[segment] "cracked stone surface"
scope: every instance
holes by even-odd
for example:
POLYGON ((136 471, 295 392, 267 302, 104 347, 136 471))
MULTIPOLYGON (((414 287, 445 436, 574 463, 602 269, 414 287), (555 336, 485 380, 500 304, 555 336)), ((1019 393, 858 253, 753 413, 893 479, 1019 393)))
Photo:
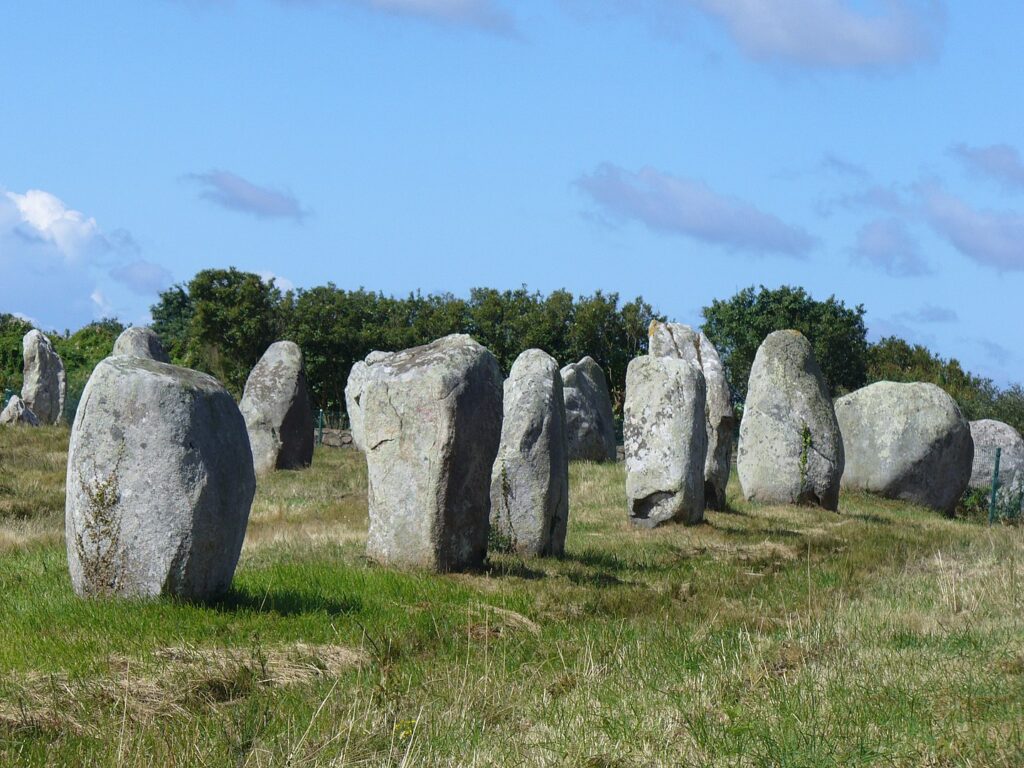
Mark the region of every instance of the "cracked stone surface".
POLYGON ((539 349, 530 349, 518 355, 504 384, 504 412, 499 449, 491 475, 491 526, 507 546, 523 556, 561 556, 564 552, 569 505, 568 450, 562 382, 558 365, 554 358, 539 349))
POLYGON ((467 335, 454 334, 424 346, 367 359, 361 396, 364 447, 367 461, 370 526, 366 554, 379 563, 403 567, 420 567, 438 571, 464 570, 481 566, 485 560, 489 527, 491 473, 501 436, 503 379, 495 356, 467 335))
POLYGON ((706 384, 706 399, 705 410, 708 447, 704 466, 705 504, 707 508, 724 510, 726 502, 726 490, 730 474, 731 456, 734 442, 735 418, 730 391, 718 352, 704 333, 683 324, 655 321, 649 325, 649 351, 651 355, 677 358, 690 361, 701 368, 706 384))
POLYGON ((49 339, 40 330, 31 330, 23 337, 23 355, 24 359, 23 382, 21 397, 28 409, 32 411, 41 424, 57 424, 63 416, 66 391, 66 377, 63 363, 59 355, 55 352, 49 339))
POLYGON ((864 491, 919 504, 950 515, 970 482, 975 449, 970 426, 954 400, 938 386, 925 383, 900 383, 881 381, 867 386, 837 400, 835 406, 846 449, 846 466, 842 481, 843 488, 864 491))
POLYGON ((649 528, 671 521, 699 523, 704 517, 704 472, 707 447, 705 378, 698 364, 681 358, 647 355, 633 359, 628 365, 624 411, 624 435, 628 513, 632 524, 649 528))
POLYGON ((838 508, 839 490, 845 462, 844 446, 832 401, 809 342, 798 330, 783 330, 769 334, 759 348, 752 366, 740 432, 737 464, 739 477, 745 497, 749 500, 767 503, 811 503, 833 511, 838 508))
POLYGON ((570 363, 561 369, 566 414, 569 454, 571 460, 586 460, 598 462, 617 460, 617 450, 612 405, 605 373, 593 358, 586 356, 577 363, 570 363))

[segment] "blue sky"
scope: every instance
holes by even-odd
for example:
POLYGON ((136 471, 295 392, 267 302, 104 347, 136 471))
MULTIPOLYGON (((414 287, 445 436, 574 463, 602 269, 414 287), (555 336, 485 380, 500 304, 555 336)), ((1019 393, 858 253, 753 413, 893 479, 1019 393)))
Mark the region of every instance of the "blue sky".
POLYGON ((1024 4, 1010 0, 976 3, 929 0, 226 0, 98 0, 88 3, 7 3, 0 15, 0 308, 62 330, 108 314, 143 323, 157 291, 206 267, 236 265, 302 288, 327 283, 404 294, 411 290, 465 292, 477 285, 641 294, 675 320, 700 322, 700 307, 750 284, 801 284, 814 295, 865 304, 871 337, 896 332, 1003 384, 1024 380, 1024 340, 1020 298, 1024 292, 1024 4))

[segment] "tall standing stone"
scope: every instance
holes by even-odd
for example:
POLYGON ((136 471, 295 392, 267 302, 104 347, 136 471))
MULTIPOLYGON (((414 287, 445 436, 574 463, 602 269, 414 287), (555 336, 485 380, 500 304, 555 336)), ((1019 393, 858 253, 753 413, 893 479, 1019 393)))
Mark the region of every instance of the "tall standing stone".
POLYGON ((504 415, 498 452, 491 475, 491 529, 521 555, 561 556, 564 552, 568 513, 568 450, 562 382, 557 362, 548 354, 538 349, 529 349, 518 356, 504 384, 504 415))
POLYGON ((808 340, 796 330, 786 330, 770 333, 757 351, 750 374, 747 398, 741 423, 737 465, 741 485, 747 500, 771 503, 813 503, 833 511, 838 508, 839 488, 844 466, 844 447, 832 401, 808 340))
POLYGON ((24 366, 23 375, 22 399, 42 424, 55 424, 59 422, 63 414, 66 391, 66 377, 63 362, 53 348, 49 339, 40 330, 31 330, 24 336, 23 343, 24 366))
POLYGON ((836 400, 835 407, 846 449, 846 466, 842 481, 843 487, 852 490, 872 492, 891 498, 904 500, 951 514, 970 481, 974 452, 970 426, 954 400, 938 386, 925 383, 899 383, 879 381, 836 400))
POLYGON ((255 471, 258 475, 277 469, 300 469, 311 465, 314 448, 314 426, 305 373, 303 355, 298 345, 290 341, 279 341, 270 346, 252 370, 247 380, 240 406, 248 431, 255 471))
POLYGON ((645 355, 632 360, 628 365, 624 411, 624 434, 628 509, 630 522, 643 527, 653 527, 672 520, 688 523, 701 522, 704 512, 704 472, 707 447, 705 378, 698 364, 680 358, 645 355))
POLYGON ((113 347, 112 355, 123 355, 151 359, 159 362, 170 363, 170 359, 165 350, 157 334, 150 327, 134 326, 126 329, 119 335, 113 347))
POLYGON ((578 362, 569 364, 561 369, 566 414, 569 454, 570 460, 615 461, 617 452, 612 404, 604 372, 594 359, 588 356, 578 362))
POLYGON ((362 395, 368 372, 368 365, 382 361, 393 353, 388 352, 374 351, 368 355, 364 361, 358 361, 352 366, 345 388, 346 411, 348 415, 350 432, 353 444, 359 451, 365 451, 365 445, 363 435, 363 418, 362 395))
POLYGON ((150 597, 168 595, 190 600, 209 600, 228 590, 240 553, 256 484, 244 420, 232 397, 212 376, 143 358, 115 356, 99 362, 86 386, 71 432, 66 483, 66 539, 69 570, 74 591, 81 596, 150 597))
POLYGON ((489 525, 491 471, 500 441, 502 414, 502 375, 495 356, 467 335, 451 335, 428 344, 367 362, 368 369, 361 400, 367 465, 370 526, 367 547, 369 557, 384 564, 427 568, 439 571, 454 571, 481 566, 486 556, 489 525))
POLYGON ((655 356, 673 357, 690 361, 701 367, 706 383, 706 410, 707 452, 704 469, 705 503, 707 508, 722 510, 726 505, 726 491, 730 474, 731 456, 734 442, 735 420, 730 391, 718 352, 705 334, 682 324, 652 321, 649 330, 649 353, 655 356))

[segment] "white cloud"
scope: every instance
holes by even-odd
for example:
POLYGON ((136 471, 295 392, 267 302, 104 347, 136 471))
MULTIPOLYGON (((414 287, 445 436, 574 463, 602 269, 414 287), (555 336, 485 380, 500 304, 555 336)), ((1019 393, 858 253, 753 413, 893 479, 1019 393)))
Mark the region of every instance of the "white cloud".
POLYGON ((263 270, 258 273, 261 279, 265 284, 269 284, 272 279, 276 287, 283 291, 291 291, 295 289, 295 284, 287 278, 278 275, 268 270, 263 270))
POLYGON ((969 169, 998 181, 1006 188, 1016 190, 1024 190, 1024 163, 1016 149, 1006 144, 1000 144, 983 147, 971 147, 965 144, 958 144, 951 148, 950 152, 964 162, 969 169))
POLYGON ((40 190, 29 190, 23 194, 6 191, 5 195, 12 202, 20 220, 16 223, 16 232, 23 237, 53 244, 68 261, 75 261, 83 257, 88 249, 95 247, 105 248, 106 245, 95 219, 66 206, 62 200, 50 193, 40 190))
POLYGON ((918 245, 903 222, 898 219, 882 219, 869 222, 860 229, 853 252, 854 261, 866 263, 896 277, 907 277, 928 274, 931 270, 920 252, 918 245))
POLYGON ((100 319, 110 317, 114 315, 114 308, 106 298, 101 290, 97 288, 92 291, 89 297, 93 304, 94 308, 94 315, 96 319, 100 319))
POLYGON ((674 176, 648 167, 632 173, 609 163, 577 180, 576 185, 613 217, 638 221, 655 231, 686 236, 732 249, 759 254, 773 253, 802 258, 815 246, 816 240, 802 229, 785 223, 775 216, 764 212, 751 203, 716 192, 703 182, 674 176))
POLYGON ((921 186, 920 191, 925 217, 933 229, 964 255, 983 265, 993 267, 1000 271, 1024 270, 1024 214, 1011 211, 997 211, 977 209, 934 184, 921 186))
POLYGON ((169 286, 173 280, 173 276, 170 271, 160 265, 140 259, 129 263, 118 266, 110 270, 110 276, 127 287, 134 292, 141 295, 152 296, 169 286))

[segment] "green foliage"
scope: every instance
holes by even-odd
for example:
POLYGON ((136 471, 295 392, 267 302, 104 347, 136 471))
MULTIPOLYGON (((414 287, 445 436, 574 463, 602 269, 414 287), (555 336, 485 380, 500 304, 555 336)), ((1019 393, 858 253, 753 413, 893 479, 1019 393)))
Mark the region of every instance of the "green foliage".
POLYGON ((859 388, 867 382, 867 363, 868 345, 864 320, 865 310, 861 304, 851 309, 833 296, 824 301, 815 300, 800 287, 783 286, 773 290, 762 286, 758 292, 752 286, 741 291, 728 300, 716 300, 703 309, 705 333, 719 351, 730 386, 740 399, 745 399, 748 379, 756 351, 767 335, 777 330, 794 329, 804 334, 810 342, 829 388, 834 396, 859 388))
POLYGON ((74 416, 84 388, 93 370, 98 362, 111 354, 116 339, 125 328, 117 319, 108 318, 90 323, 69 336, 51 338, 54 348, 64 363, 67 382, 65 414, 69 422, 73 421, 74 416))
POLYGON ((152 328, 159 337, 172 362, 181 363, 185 361, 188 344, 191 321, 194 313, 187 286, 177 284, 160 293, 158 303, 151 307, 152 328))
POLYGON ((4 390, 20 391, 22 384, 23 360, 23 352, 22 341, 25 334, 32 329, 31 323, 13 315, 5 313, 0 313, 0 398, 4 390))

